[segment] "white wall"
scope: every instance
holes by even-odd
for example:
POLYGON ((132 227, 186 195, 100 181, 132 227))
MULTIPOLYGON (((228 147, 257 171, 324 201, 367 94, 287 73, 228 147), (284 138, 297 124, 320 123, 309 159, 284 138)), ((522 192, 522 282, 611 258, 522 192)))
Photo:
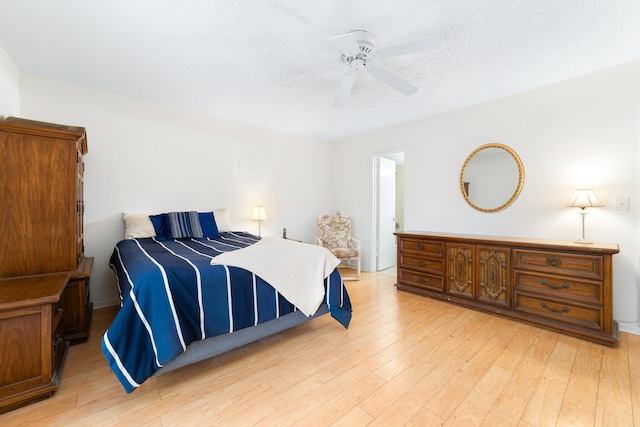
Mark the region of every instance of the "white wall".
POLYGON ((227 206, 234 229, 258 233, 257 223, 250 220, 254 205, 265 205, 268 218, 262 225, 262 235, 281 236, 285 226, 289 237, 312 242, 315 235, 315 218, 324 213, 333 211, 329 185, 332 165, 329 144, 220 119, 214 119, 138 100, 27 75, 23 75, 21 92, 22 116, 32 119, 81 126, 87 129, 89 152, 85 159, 85 254, 95 258, 92 280, 92 299, 97 307, 119 303, 113 272, 108 269, 108 260, 116 242, 122 238, 124 230, 121 215, 123 211, 154 213, 179 210, 209 210, 227 206))
POLYGON ((640 61, 428 119, 419 121, 346 141, 336 146, 336 182, 350 182, 349 186, 339 187, 335 205, 337 209, 354 217, 354 233, 361 238, 366 249, 363 264, 368 269, 375 265, 372 245, 374 230, 372 221, 373 189, 373 155, 405 150, 405 229, 571 240, 581 237, 580 218, 576 209, 565 207, 574 190, 585 187, 593 188, 607 207, 592 209, 586 220, 587 238, 594 241, 619 243, 621 251, 614 259, 614 319, 625 322, 636 322, 638 318, 638 199, 640 69, 640 61), (484 213, 474 210, 466 204, 459 190, 459 172, 465 159, 476 147, 491 142, 507 144, 518 153, 524 163, 525 181, 521 195, 512 206, 498 213, 484 213), (615 211, 614 204, 615 196, 631 196, 630 211, 615 211))
POLYGON ((0 117, 18 116, 20 113, 20 73, 4 49, 0 45, 0 117))
POLYGON ((595 241, 619 243, 622 252, 614 257, 614 317, 621 322, 638 322, 638 261, 639 257, 638 188, 640 113, 640 61, 477 106, 334 144, 327 144, 233 122, 208 118, 132 99, 24 75, 21 79, 21 116, 87 127, 90 152, 86 158, 85 215, 86 254, 97 258, 92 281, 92 298, 98 307, 117 301, 113 276, 107 268, 108 257, 122 233, 121 211, 159 212, 168 210, 230 208, 236 229, 257 228, 249 219, 253 204, 267 205, 269 220, 263 224, 263 234, 280 235, 282 227, 287 227, 289 236, 311 241, 315 231, 314 219, 319 214, 338 210, 353 217, 355 234, 363 240, 365 270, 373 267, 373 156, 393 152, 405 151, 405 230, 415 229, 572 240, 580 236, 580 220, 576 211, 565 206, 575 188, 593 187, 607 207, 592 210, 587 219, 587 237, 595 241), (513 147, 525 165, 525 184, 519 199, 505 211, 487 214, 469 208, 458 191, 459 170, 466 156, 478 146, 496 141, 513 147), (614 210, 615 196, 631 196, 631 210, 623 212, 614 210))

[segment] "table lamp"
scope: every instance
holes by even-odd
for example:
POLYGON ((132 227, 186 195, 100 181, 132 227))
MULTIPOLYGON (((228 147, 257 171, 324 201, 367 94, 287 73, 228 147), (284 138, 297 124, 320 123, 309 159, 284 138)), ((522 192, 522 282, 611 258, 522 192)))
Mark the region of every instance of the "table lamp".
POLYGON ((592 243, 585 240, 585 217, 587 213, 586 208, 589 207, 603 207, 604 205, 597 197, 593 189, 577 189, 574 194, 568 206, 573 207, 579 207, 580 209, 579 213, 582 219, 582 238, 577 240, 575 242, 586 244, 592 243))
POLYGON ((262 221, 267 219, 266 212, 264 206, 255 206, 253 211, 253 215, 252 219, 258 221, 259 227, 259 236, 261 236, 261 223, 262 221))

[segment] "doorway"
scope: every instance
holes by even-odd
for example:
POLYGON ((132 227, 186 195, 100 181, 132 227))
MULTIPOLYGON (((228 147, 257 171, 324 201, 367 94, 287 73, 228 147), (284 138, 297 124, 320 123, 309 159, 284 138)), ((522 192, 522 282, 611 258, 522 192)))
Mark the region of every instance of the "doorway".
POLYGON ((404 152, 398 152, 375 157, 375 180, 374 184, 376 205, 374 211, 375 237, 376 271, 383 272, 387 271, 394 276, 397 259, 397 250, 395 232, 403 230, 404 186, 404 170, 405 156, 404 152))

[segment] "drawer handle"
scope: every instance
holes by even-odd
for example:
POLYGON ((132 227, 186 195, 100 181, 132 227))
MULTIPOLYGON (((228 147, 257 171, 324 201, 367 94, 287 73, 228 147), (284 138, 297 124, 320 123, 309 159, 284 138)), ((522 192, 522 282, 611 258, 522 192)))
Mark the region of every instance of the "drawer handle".
POLYGON ((569 289, 569 285, 567 283, 563 283, 561 286, 551 285, 547 282, 545 280, 541 280, 540 283, 545 286, 549 287, 551 289, 569 289))
POLYGON ((418 260, 414 259, 413 262, 416 266, 423 267, 425 267, 429 265, 428 261, 424 261, 424 263, 419 263, 418 260))
POLYGON ((570 311, 569 308, 568 309, 565 305, 562 309, 555 309, 548 306, 545 302, 541 302, 540 305, 544 308, 555 313, 566 313, 570 311))
POLYGON ((549 257, 551 258, 547 258, 547 264, 553 267, 559 267, 561 264, 561 260, 555 257, 549 257))
POLYGON ((424 245, 422 243, 418 243, 416 247, 416 249, 420 251, 424 250, 424 245))
POLYGON ((428 277, 421 280, 419 280, 417 276, 414 275, 413 277, 413 281, 419 283, 428 283, 429 281, 428 277))

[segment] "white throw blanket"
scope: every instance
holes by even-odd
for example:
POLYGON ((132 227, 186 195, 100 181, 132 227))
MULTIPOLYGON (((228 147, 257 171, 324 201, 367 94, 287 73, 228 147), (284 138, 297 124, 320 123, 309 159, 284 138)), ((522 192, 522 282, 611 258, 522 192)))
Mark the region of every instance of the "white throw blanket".
POLYGON ((323 247, 279 238, 263 237, 259 242, 242 249, 221 254, 212 259, 211 265, 224 265, 242 268, 252 272, 267 282, 289 301, 307 316, 313 315, 322 303, 324 296, 324 279, 340 264, 340 260, 335 257, 329 250, 323 247))

